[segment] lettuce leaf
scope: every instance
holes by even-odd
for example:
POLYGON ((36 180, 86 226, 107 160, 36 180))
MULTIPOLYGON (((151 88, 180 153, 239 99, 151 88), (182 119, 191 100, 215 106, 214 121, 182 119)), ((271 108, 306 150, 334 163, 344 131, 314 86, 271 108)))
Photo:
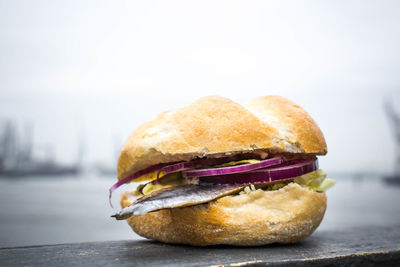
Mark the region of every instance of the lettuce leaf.
POLYGON ((317 170, 298 177, 294 179, 294 183, 295 182, 306 187, 311 190, 316 191, 325 191, 334 185, 336 182, 335 180, 330 178, 326 178, 327 176, 326 172, 320 169, 317 170))
MULTIPOLYGON (((322 192, 327 190, 333 186, 337 182, 333 179, 327 177, 327 173, 320 169, 295 178, 294 180, 278 182, 260 185, 256 185, 255 189, 253 185, 249 185, 249 189, 242 192, 249 193, 257 188, 261 188, 268 191, 277 190, 285 186, 291 182, 294 182, 307 188, 311 190, 316 191, 322 192)), ((150 193, 161 189, 180 185, 185 184, 185 180, 182 178, 181 173, 175 173, 173 174, 168 174, 168 177, 163 177, 165 178, 159 180, 159 182, 154 184, 150 182, 142 186, 142 191, 145 196, 150 193)), ((219 167, 233 166, 240 164, 256 163, 260 160, 242 160, 240 161, 234 161, 223 164, 217 166, 219 167)), ((156 172, 148 174, 146 178, 154 178, 151 180, 156 180, 156 172)), ((136 193, 141 194, 138 189, 136 193)), ((163 175, 161 173, 160 177, 163 175)))

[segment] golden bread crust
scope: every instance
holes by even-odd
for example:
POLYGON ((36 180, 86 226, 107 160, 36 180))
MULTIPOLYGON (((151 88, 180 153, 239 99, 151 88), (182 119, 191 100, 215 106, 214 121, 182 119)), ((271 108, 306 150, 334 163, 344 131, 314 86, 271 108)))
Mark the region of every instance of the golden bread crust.
MULTIPOLYGON (((274 243, 294 243, 302 240, 311 234, 320 224, 326 209, 326 197, 325 193, 314 192, 294 183, 292 183, 276 191, 264 191, 259 189, 248 194, 232 195, 221 198, 209 203, 188 207, 163 210, 135 217, 130 217, 127 221, 134 231, 144 237, 168 243, 176 243, 202 246, 220 244, 225 244, 242 246, 259 245, 274 243)), ((134 201, 135 197, 129 193, 124 193, 121 198, 121 207, 126 207, 134 201)))
MULTIPOLYGON (((288 99, 278 96, 265 96, 263 97, 259 97, 244 104, 244 106, 261 120, 274 127, 279 131, 279 135, 283 142, 288 142, 287 150, 291 145, 294 145, 294 150, 298 149, 302 152, 306 153, 325 154, 327 153, 327 146, 322 132, 316 123, 306 111, 288 99)), ((296 153, 300 151, 292 151, 296 153)))
POLYGON ((258 150, 281 152, 326 154, 327 149, 322 133, 316 124, 306 112, 298 106, 283 98, 271 96, 256 99, 243 106, 226 98, 215 96, 211 96, 202 98, 183 108, 162 113, 154 119, 143 124, 133 132, 124 145, 119 156, 117 170, 119 180, 141 169, 160 163, 179 161, 187 161, 197 157, 209 157, 258 150), (290 129, 285 132, 281 129, 290 129))

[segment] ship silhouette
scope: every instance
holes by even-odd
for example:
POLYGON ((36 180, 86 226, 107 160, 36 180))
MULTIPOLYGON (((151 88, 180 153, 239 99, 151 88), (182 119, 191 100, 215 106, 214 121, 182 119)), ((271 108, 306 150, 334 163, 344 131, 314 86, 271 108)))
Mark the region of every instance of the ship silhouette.
POLYGON ((0 175, 3 176, 15 177, 34 176, 76 175, 78 175, 81 171, 81 166, 83 151, 83 143, 79 144, 77 163, 70 165, 64 165, 56 162, 55 159, 53 146, 47 144, 41 147, 45 152, 46 155, 45 159, 33 158, 33 130, 32 123, 25 124, 24 138, 19 138, 17 133, 16 124, 10 121, 6 121, 3 125, 3 130, 0 134, 0 175))

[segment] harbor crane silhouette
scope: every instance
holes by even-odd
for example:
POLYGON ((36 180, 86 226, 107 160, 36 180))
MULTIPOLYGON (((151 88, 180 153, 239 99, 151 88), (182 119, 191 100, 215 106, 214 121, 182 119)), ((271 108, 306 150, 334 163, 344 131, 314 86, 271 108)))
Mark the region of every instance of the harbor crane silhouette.
POLYGON ((396 112, 394 108, 391 103, 392 102, 386 101, 384 106, 385 110, 386 113, 389 119, 394 136, 396 144, 396 157, 394 171, 394 178, 400 181, 400 114, 396 112))

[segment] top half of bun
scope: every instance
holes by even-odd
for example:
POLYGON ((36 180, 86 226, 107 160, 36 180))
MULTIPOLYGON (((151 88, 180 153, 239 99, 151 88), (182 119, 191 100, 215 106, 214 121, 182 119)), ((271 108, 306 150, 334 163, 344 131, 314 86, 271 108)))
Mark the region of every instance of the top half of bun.
POLYGON ((276 153, 303 153, 323 155, 327 153, 327 146, 323 135, 318 126, 305 110, 294 103, 282 97, 276 96, 270 96, 260 97, 241 105, 229 99, 216 96, 211 96, 202 98, 187 106, 182 108, 162 113, 154 119, 143 124, 133 132, 123 146, 118 161, 117 171, 119 180, 136 171, 156 164, 186 160, 190 160, 197 157, 215 157, 258 150, 276 153))

